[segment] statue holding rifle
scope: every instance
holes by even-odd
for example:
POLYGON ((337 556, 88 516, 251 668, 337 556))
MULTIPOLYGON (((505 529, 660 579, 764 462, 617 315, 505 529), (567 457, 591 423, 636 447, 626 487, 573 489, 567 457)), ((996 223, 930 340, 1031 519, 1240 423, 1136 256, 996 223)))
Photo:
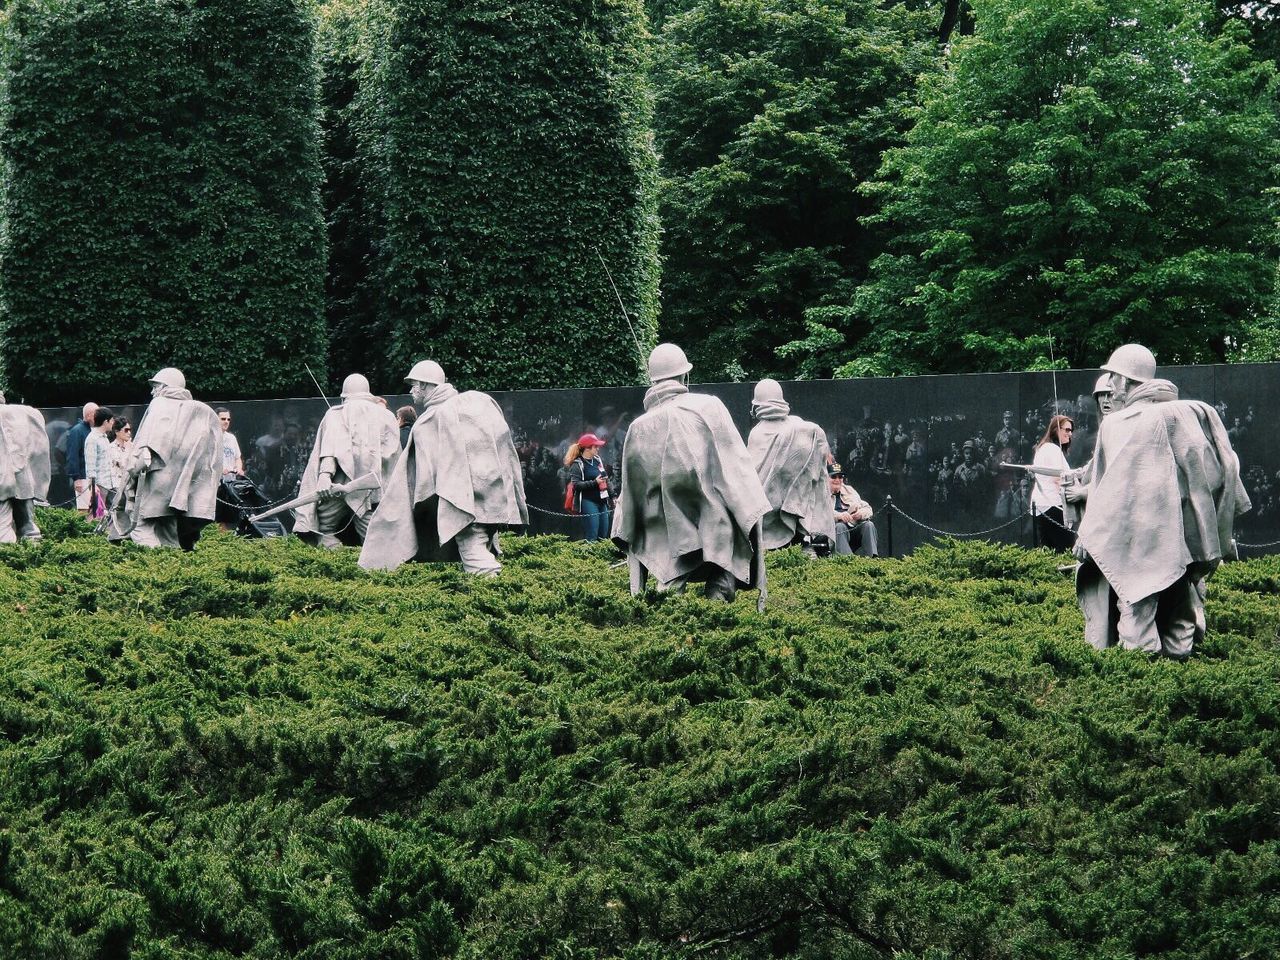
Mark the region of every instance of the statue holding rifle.
POLYGON ((350 374, 343 383, 341 404, 330 409, 320 423, 312 451, 301 479, 298 499, 307 501, 294 509, 294 533, 327 549, 335 549, 343 544, 343 538, 355 545, 363 544, 369 522, 381 498, 382 487, 388 482, 400 453, 399 428, 394 415, 371 394, 368 381, 362 374, 350 374), (359 489, 351 482, 371 474, 380 482, 367 489, 359 489))
POLYGON ((1097 647, 1114 645, 1180 659, 1188 656, 1205 632, 1204 602, 1206 578, 1232 550, 1233 521, 1251 507, 1241 481, 1239 463, 1217 411, 1206 402, 1179 399, 1175 385, 1156 376, 1156 360, 1149 349, 1129 343, 1115 350, 1102 369, 1110 375, 1112 412, 1102 421, 1092 463, 1092 478, 1076 548, 1080 580, 1103 576, 1116 596, 1114 612, 1104 616, 1085 599, 1098 593, 1078 589, 1087 621, 1086 636, 1097 647))

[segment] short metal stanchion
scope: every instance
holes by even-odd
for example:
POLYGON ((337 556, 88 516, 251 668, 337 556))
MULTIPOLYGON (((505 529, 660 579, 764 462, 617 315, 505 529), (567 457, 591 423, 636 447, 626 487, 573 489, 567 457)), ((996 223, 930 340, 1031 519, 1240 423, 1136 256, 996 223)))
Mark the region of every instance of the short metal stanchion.
POLYGON ((883 508, 886 519, 886 550, 887 556, 891 558, 894 556, 893 547, 893 503, 891 495, 886 495, 885 503, 883 508))

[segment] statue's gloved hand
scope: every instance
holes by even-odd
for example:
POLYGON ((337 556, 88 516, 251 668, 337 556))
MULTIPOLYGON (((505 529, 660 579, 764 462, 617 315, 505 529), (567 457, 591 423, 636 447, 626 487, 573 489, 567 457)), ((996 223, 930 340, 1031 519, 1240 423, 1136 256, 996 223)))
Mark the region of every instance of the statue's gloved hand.
POLYGON ((135 478, 149 469, 152 463, 152 453, 150 449, 145 447, 138 450, 129 468, 129 478, 135 478))
POLYGON ((1074 483, 1064 487, 1064 497, 1067 502, 1072 503, 1081 503, 1086 501, 1089 493, 1089 488, 1087 484, 1074 483))
POLYGON ((338 494, 334 489, 331 475, 324 473, 318 475, 316 487, 316 493, 320 499, 328 499, 338 494))
POLYGON ((1087 551, 1081 543, 1078 540, 1073 547, 1073 555, 1082 563, 1089 559, 1087 551))

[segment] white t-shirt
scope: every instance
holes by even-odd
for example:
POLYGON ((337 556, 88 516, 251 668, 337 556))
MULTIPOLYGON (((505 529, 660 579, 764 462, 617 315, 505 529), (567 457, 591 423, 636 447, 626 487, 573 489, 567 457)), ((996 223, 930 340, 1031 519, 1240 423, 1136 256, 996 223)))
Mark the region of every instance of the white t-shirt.
MULTIPOLYGON (((1032 512, 1037 515, 1055 507, 1061 509, 1066 508, 1062 490, 1062 478, 1033 473, 1034 483, 1031 499, 1032 512)), ((1060 446, 1049 440, 1037 448, 1033 461, 1033 465, 1060 469, 1065 473, 1069 468, 1068 462, 1060 446)))
POLYGON ((222 435, 223 439, 223 458, 222 473, 232 473, 236 468, 237 461, 241 460, 241 451, 236 437, 229 431, 224 431, 222 435))

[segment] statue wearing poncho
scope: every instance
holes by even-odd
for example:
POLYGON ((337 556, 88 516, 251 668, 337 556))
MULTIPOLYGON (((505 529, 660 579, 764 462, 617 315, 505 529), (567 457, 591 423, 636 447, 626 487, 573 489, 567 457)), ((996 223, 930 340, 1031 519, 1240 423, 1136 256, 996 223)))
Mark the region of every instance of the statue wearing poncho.
MULTIPOLYGON (((1118 604, 1113 623, 1100 633, 1106 645, 1118 642, 1126 648, 1184 658, 1204 632, 1204 580, 1230 552, 1234 519, 1251 507, 1240 478, 1239 463, 1216 409, 1202 402, 1178 400, 1177 388, 1167 380, 1154 378, 1154 357, 1132 378, 1129 367, 1114 361, 1127 347, 1113 353, 1113 398, 1124 406, 1102 421, 1093 461, 1093 480, 1078 538, 1078 552, 1085 554, 1084 567, 1095 564, 1114 592, 1118 604)), ((1085 608, 1086 619, 1100 615, 1085 608)))
POLYGON ((222 459, 222 433, 218 417, 211 407, 193 399, 180 372, 169 367, 152 378, 152 399, 137 427, 129 457, 124 495, 118 496, 113 508, 110 538, 116 541, 128 537, 143 547, 192 547, 203 525, 214 520, 222 459))
POLYGON ((0 394, 0 543, 15 543, 19 537, 25 540, 38 540, 41 535, 35 523, 34 503, 46 499, 51 477, 50 447, 43 418, 35 408, 23 405, 7 405, 0 394))
POLYGON ((766 379, 757 384, 751 412, 758 422, 749 435, 747 448, 771 508, 762 521, 764 549, 778 549, 814 535, 833 540, 835 533, 826 469, 829 451, 825 433, 815 424, 792 415, 777 381, 766 379))
POLYGON ((346 483, 370 473, 377 475, 384 489, 388 484, 400 453, 399 428, 395 416, 372 396, 367 379, 357 373, 346 377, 342 390, 343 404, 329 410, 319 425, 314 445, 300 482, 299 497, 322 493, 316 501, 295 509, 294 533, 330 550, 342 546, 342 535, 359 544, 363 544, 370 519, 381 497, 381 491, 356 491, 342 495, 326 495, 331 485, 346 483))
POLYGON ((393 471, 370 523, 359 562, 364 569, 392 570, 410 560, 460 560, 468 573, 493 575, 500 569, 497 535, 500 527, 528 525, 528 518, 520 464, 508 425, 498 404, 486 394, 473 391, 458 393, 450 383, 429 384, 418 380, 413 391, 425 408, 415 423, 406 446, 393 471))
POLYGON ((759 589, 761 609, 766 595, 763 551, 760 547, 760 522, 770 507, 748 453, 723 403, 714 397, 691 393, 678 378, 691 369, 679 348, 663 343, 651 355, 649 365, 653 385, 644 398, 645 411, 628 429, 622 456, 622 487, 612 527, 612 540, 628 554, 632 594, 640 593, 648 574, 654 575, 661 590, 681 589, 689 582, 706 582, 706 596, 730 601, 739 586, 759 589))

